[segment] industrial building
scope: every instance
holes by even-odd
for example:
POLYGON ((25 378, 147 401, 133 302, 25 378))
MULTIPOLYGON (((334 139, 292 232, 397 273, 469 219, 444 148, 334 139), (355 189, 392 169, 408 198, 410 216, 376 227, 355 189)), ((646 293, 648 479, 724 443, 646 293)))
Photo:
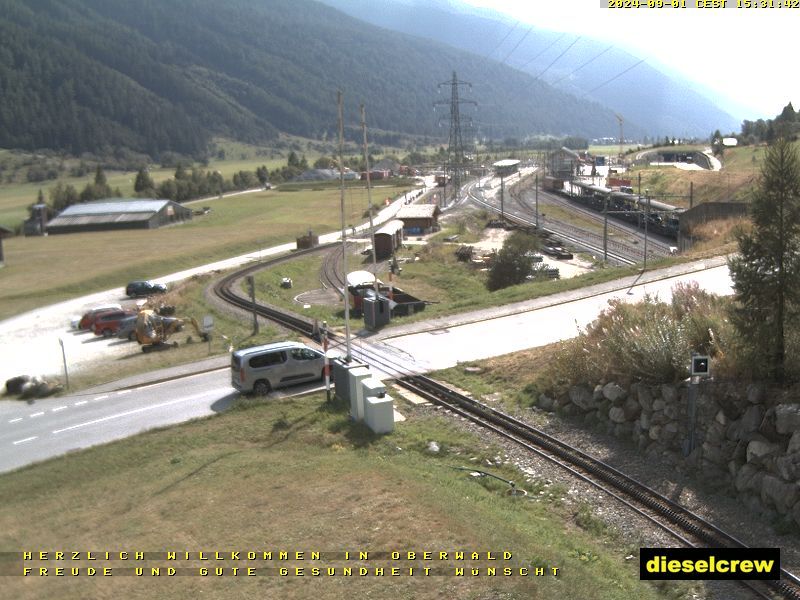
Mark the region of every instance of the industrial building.
POLYGON ((106 200, 77 204, 68 207, 47 224, 47 233, 51 234, 128 229, 153 229, 190 220, 192 216, 192 210, 170 200, 138 199, 122 199, 118 200, 106 200))

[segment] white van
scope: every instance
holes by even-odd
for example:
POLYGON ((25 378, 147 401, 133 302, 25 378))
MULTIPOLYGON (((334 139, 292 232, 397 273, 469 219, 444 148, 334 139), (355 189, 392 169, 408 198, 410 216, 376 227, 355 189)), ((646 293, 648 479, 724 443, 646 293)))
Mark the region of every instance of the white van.
POLYGON ((231 382, 233 387, 243 393, 253 392, 258 395, 267 395, 272 389, 324 378, 324 353, 297 342, 279 342, 240 350, 232 353, 231 368, 231 382))

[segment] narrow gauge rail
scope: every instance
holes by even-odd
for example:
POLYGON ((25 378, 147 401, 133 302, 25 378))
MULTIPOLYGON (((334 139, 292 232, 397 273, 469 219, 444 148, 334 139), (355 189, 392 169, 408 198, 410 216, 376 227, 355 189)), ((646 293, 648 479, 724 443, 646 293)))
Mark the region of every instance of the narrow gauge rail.
MULTIPOLYGON (((548 226, 540 226, 539 231, 558 236, 562 239, 575 245, 597 253, 602 253, 602 236, 568 224, 560 223, 549 223, 548 226), (587 241, 590 237, 595 241, 587 241)), ((615 252, 612 247, 608 252, 608 258, 621 264, 630 265, 636 264, 638 258, 630 258, 630 253, 615 252)), ((474 183, 469 190, 469 198, 474 202, 500 214, 500 209, 474 193, 474 183)), ((510 221, 528 227, 535 227, 535 222, 530 219, 510 213, 505 210, 505 218, 510 221)))
MULTIPOLYGON (((393 377, 398 384, 441 406, 507 438, 569 471, 574 475, 609 494, 689 546, 705 544, 711 547, 745 548, 745 544, 678 504, 604 463, 513 417, 448 388, 426 376, 416 373, 397 359, 390 358, 365 344, 355 350, 359 359, 374 365, 393 377)), ((236 294, 237 280, 258 270, 273 266, 299 256, 332 248, 332 243, 249 266, 226 276, 215 284, 214 291, 220 298, 241 308, 252 309, 252 302, 236 294)), ((739 582, 761 598, 770 599, 776 594, 791 600, 800 600, 800 578, 781 568, 781 581, 739 582)), ((257 304, 255 308, 257 313, 299 333, 309 336, 314 335, 314 325, 310 320, 276 308, 257 304)), ((342 344, 341 336, 331 335, 332 339, 342 344)))
POLYGON ((321 269, 320 280, 324 288, 330 287, 334 289, 340 298, 343 297, 346 284, 344 275, 342 271, 342 260, 344 253, 341 243, 337 243, 335 247, 326 253, 321 269))
MULTIPOLYGON (((640 260, 644 257, 643 246, 644 233, 631 225, 627 226, 609 218, 607 222, 608 232, 637 239, 635 243, 627 243, 617 240, 608 239, 608 248, 614 247, 622 252, 629 253, 640 260)), ((578 205, 556 194, 540 189, 540 198, 551 204, 565 207, 571 211, 581 215, 600 225, 604 224, 604 218, 602 214, 578 205)), ((673 244, 664 243, 656 234, 651 233, 648 237, 649 248, 653 254, 660 256, 666 256, 670 254, 670 249, 673 244)), ((535 210, 530 201, 528 191, 512 192, 512 196, 528 213, 533 214, 535 210)), ((595 234, 591 234, 595 236, 602 241, 602 236, 595 234)))
MULTIPOLYGON (((603 223, 604 219, 602 211, 592 210, 584 206, 579 204, 567 196, 540 188, 540 197, 545 199, 550 203, 566 207, 573 211, 578 213, 599 223, 603 223)), ((634 236, 641 241, 644 237, 643 230, 632 224, 624 225, 626 224, 618 223, 613 219, 615 215, 612 207, 609 211, 608 227, 610 231, 616 231, 624 235, 634 236)), ((659 239, 660 234, 655 231, 649 231, 648 240, 652 247, 653 252, 663 255, 668 255, 674 243, 668 243, 659 239)), ((640 256, 643 252, 639 250, 640 256)))

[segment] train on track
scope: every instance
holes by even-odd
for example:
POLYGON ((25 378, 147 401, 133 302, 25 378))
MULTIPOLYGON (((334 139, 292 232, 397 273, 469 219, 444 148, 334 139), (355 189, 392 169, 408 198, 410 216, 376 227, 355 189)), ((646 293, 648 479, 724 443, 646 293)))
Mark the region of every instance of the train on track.
POLYGON ((655 200, 647 200, 639 195, 579 181, 566 181, 559 178, 547 176, 542 183, 544 190, 565 195, 591 209, 602 212, 607 208, 610 216, 636 225, 641 228, 647 227, 650 232, 674 239, 678 238, 680 219, 683 209, 655 200))

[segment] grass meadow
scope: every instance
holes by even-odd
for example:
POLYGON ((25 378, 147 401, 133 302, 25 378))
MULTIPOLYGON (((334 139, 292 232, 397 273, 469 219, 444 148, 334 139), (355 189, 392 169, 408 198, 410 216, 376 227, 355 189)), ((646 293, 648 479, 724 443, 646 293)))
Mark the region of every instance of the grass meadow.
MULTIPOLYGON (((215 552, 277 551, 307 552, 305 561, 167 561, 71 563, 65 567, 111 566, 117 577, 3 577, 4 596, 16 598, 137 598, 168 597, 176 599, 251 597, 301 599, 400 598, 609 599, 677 597, 675 585, 656 587, 639 580, 635 543, 626 542, 567 495, 566 489, 543 478, 526 476, 508 464, 487 465, 500 451, 444 419, 413 414, 409 405, 399 407, 409 418, 390 435, 378 436, 351 421, 342 406, 325 402, 324 393, 301 398, 266 401, 242 400, 227 413, 75 453, 0 476, 3 500, 0 506, 0 547, 7 551, 215 552), (458 467, 473 465, 518 483, 529 495, 509 496, 507 485, 490 478, 476 478, 458 467), (453 551, 512 552, 509 561, 452 561, 453 551), (119 576, 135 566, 192 569, 186 576, 119 576), (377 552, 450 552, 447 561, 394 560, 377 552), (545 576, 487 576, 489 566, 548 570, 545 576), (256 577, 216 577, 214 567, 256 567, 256 577), (266 572, 281 567, 305 567, 304 576, 273 577, 266 572), (351 578, 341 574, 344 566, 367 567, 372 575, 351 578), (310 576, 313 566, 339 568, 338 576, 310 576), (455 567, 480 568, 481 576, 453 576, 455 567), (371 553, 369 560, 343 560, 343 551, 371 553), (425 450, 432 439, 442 448, 435 455, 425 450), (448 574, 421 576, 423 566, 448 574), (405 575, 389 576, 390 567, 402 568, 405 575), (212 577, 198 576, 202 566, 211 568, 212 577), (321 560, 310 560, 311 551, 325 552, 321 560), (386 575, 374 574, 377 567, 385 567, 386 575)), ((3 571, 21 570, 22 563, 4 556, 3 571)), ((33 561, 26 566, 59 566, 33 561)))

